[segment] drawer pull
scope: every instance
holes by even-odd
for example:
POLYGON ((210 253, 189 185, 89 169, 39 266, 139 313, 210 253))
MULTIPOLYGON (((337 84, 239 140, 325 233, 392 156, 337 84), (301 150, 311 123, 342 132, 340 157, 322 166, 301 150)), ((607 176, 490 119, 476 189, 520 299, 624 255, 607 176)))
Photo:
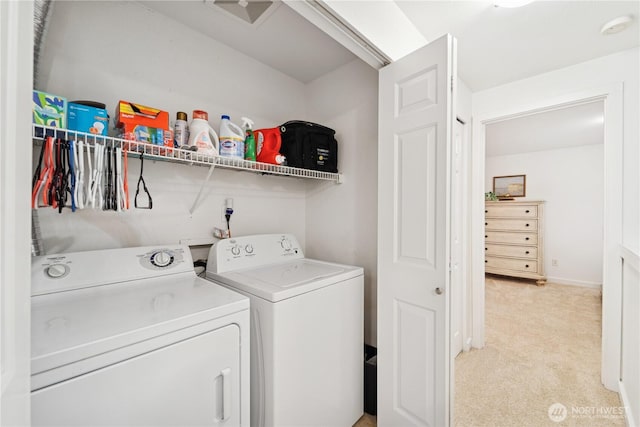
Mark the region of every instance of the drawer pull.
POLYGON ((527 240, 527 241, 531 239, 528 237, 526 237, 525 240, 527 240))
POLYGON ((489 261, 485 260, 485 264, 486 263, 489 261))
POLYGON ((488 210, 485 210, 485 213, 488 213, 488 210))
POLYGON ((526 263, 525 268, 529 268, 529 265, 527 264, 526 263))
POLYGON ((531 252, 527 250, 525 253, 525 254, 529 254, 531 252))
POLYGON ((485 235, 485 238, 488 238, 488 235, 485 235))
POLYGON ((487 250, 489 249, 485 247, 485 250, 487 250))
POLYGON ((485 226, 489 225, 487 224, 489 223, 485 222, 485 226))
POLYGON ((530 210, 527 209, 525 212, 526 213, 530 213, 530 210))
POLYGON ((527 223, 526 226, 527 227, 529 227, 531 225, 527 223))

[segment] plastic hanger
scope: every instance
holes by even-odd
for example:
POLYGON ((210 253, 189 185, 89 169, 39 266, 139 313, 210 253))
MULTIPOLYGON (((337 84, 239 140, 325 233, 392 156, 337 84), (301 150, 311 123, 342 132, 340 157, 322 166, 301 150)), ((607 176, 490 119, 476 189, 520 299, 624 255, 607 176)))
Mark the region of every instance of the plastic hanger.
POLYGON ((104 204, 104 210, 110 210, 114 209, 113 202, 113 197, 112 174, 112 147, 107 146, 105 147, 106 163, 105 177, 106 179, 105 187, 104 204))
POLYGON ((84 142, 81 140, 75 142, 74 149, 76 163, 75 166, 75 192, 74 196, 76 203, 78 209, 83 209, 84 207, 85 190, 84 181, 84 142))
MULTIPOLYGON (((47 137, 43 144, 40 156, 40 160, 32 181, 32 209, 38 209, 38 198, 43 189, 47 186, 51 172, 51 164, 50 160, 52 155, 53 141, 54 141, 52 137, 47 137)), ((44 199, 43 202, 46 206, 48 204, 44 199)))
POLYGON ((68 166, 67 181, 68 185, 67 189, 71 196, 71 206, 72 212, 76 212, 76 202, 75 198, 76 182, 76 171, 75 146, 75 141, 71 139, 68 143, 68 166))
POLYGON ((94 167, 92 170, 92 177, 90 187, 90 196, 92 208, 102 209, 103 205, 103 196, 101 183, 103 170, 104 150, 104 145, 96 143, 94 147, 94 167))
POLYGON ((123 177, 122 179, 123 183, 124 199, 124 203, 125 209, 129 209, 130 205, 129 204, 129 200, 128 177, 128 151, 126 146, 123 151, 123 177))
POLYGON ((68 164, 68 156, 66 147, 69 145, 63 140, 57 138, 55 149, 55 167, 51 189, 53 196, 53 207, 58 209, 58 212, 61 213, 65 204, 67 195, 67 173, 65 165, 68 164))
POLYGON ((116 150, 117 161, 116 164, 116 171, 117 189, 116 193, 119 199, 117 203, 117 210, 120 211, 127 209, 126 202, 126 193, 125 193, 122 170, 122 148, 118 147, 116 150))

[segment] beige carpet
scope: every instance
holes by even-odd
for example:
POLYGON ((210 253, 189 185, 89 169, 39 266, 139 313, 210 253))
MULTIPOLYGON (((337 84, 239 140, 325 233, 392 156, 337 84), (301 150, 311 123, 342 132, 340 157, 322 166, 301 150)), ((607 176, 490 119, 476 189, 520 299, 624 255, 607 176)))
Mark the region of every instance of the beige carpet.
MULTIPOLYGON (((561 425, 594 426, 624 425, 624 418, 602 415, 608 411, 619 411, 621 404, 617 394, 604 389, 600 381, 601 335, 601 299, 599 290, 579 287, 549 284, 539 288, 530 281, 507 280, 498 276, 486 276, 486 346, 482 349, 460 354, 455 361, 455 426, 556 426, 561 425), (567 408, 566 418, 561 422, 552 421, 548 413, 551 404, 560 403, 567 408)), ((556 415, 562 416, 562 408, 556 415)))

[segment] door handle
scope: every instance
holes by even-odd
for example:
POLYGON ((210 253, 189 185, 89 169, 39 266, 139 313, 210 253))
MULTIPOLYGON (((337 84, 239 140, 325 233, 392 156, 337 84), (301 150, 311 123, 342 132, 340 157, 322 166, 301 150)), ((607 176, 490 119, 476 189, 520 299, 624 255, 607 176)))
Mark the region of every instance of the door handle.
POLYGON ((443 293, 443 292, 442 288, 438 287, 435 289, 435 293, 438 295, 442 295, 443 293))
POLYGON ((228 419, 231 415, 231 377, 230 379, 231 370, 230 368, 226 368, 221 371, 222 379, 222 414, 221 421, 228 419))

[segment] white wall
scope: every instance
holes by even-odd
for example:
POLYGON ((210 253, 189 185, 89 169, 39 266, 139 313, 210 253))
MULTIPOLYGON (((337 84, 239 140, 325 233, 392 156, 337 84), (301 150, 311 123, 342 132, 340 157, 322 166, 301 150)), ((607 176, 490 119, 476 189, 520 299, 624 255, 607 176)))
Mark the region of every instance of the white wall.
MULTIPOLYGON (((105 102, 112 117, 118 101, 122 99, 167 110, 173 120, 177 111, 186 111, 190 117, 193 109, 208 110, 211 124, 217 128, 220 114, 229 114, 237 123, 242 115, 255 119, 256 128, 275 126, 305 114, 305 85, 183 25, 133 2, 56 2, 41 63, 42 89, 71 99, 87 99, 105 102)), ((221 211, 226 197, 234 198, 232 229, 235 235, 274 232, 292 232, 305 244, 305 183, 298 179, 268 176, 219 169, 215 170, 200 206, 191 217, 189 210, 207 172, 206 168, 145 161, 145 178, 153 198, 154 210, 133 210, 121 214, 93 211, 54 213, 52 209, 39 210, 45 250, 49 253, 174 242, 186 238, 202 238, 210 235, 214 226, 223 226, 221 211)), ((129 187, 134 193, 139 169, 139 161, 132 158, 129 162, 129 187)))
POLYGON ((487 157, 485 166, 486 182, 485 191, 492 191, 493 177, 498 176, 526 174, 526 197, 517 200, 544 200, 544 237, 545 271, 549 282, 591 286, 598 286, 602 285, 603 234, 604 148, 602 144, 598 144, 551 150, 487 157), (552 259, 558 260, 557 266, 552 266, 552 259))
POLYGON ((324 124, 337 130, 336 136, 339 146, 339 170, 345 175, 345 183, 338 185, 311 182, 307 184, 306 227, 307 256, 362 266, 365 273, 365 342, 375 346, 377 331, 376 325, 377 307, 376 291, 377 237, 377 163, 378 72, 359 60, 354 61, 308 84, 306 93, 307 99, 308 120, 324 124))

